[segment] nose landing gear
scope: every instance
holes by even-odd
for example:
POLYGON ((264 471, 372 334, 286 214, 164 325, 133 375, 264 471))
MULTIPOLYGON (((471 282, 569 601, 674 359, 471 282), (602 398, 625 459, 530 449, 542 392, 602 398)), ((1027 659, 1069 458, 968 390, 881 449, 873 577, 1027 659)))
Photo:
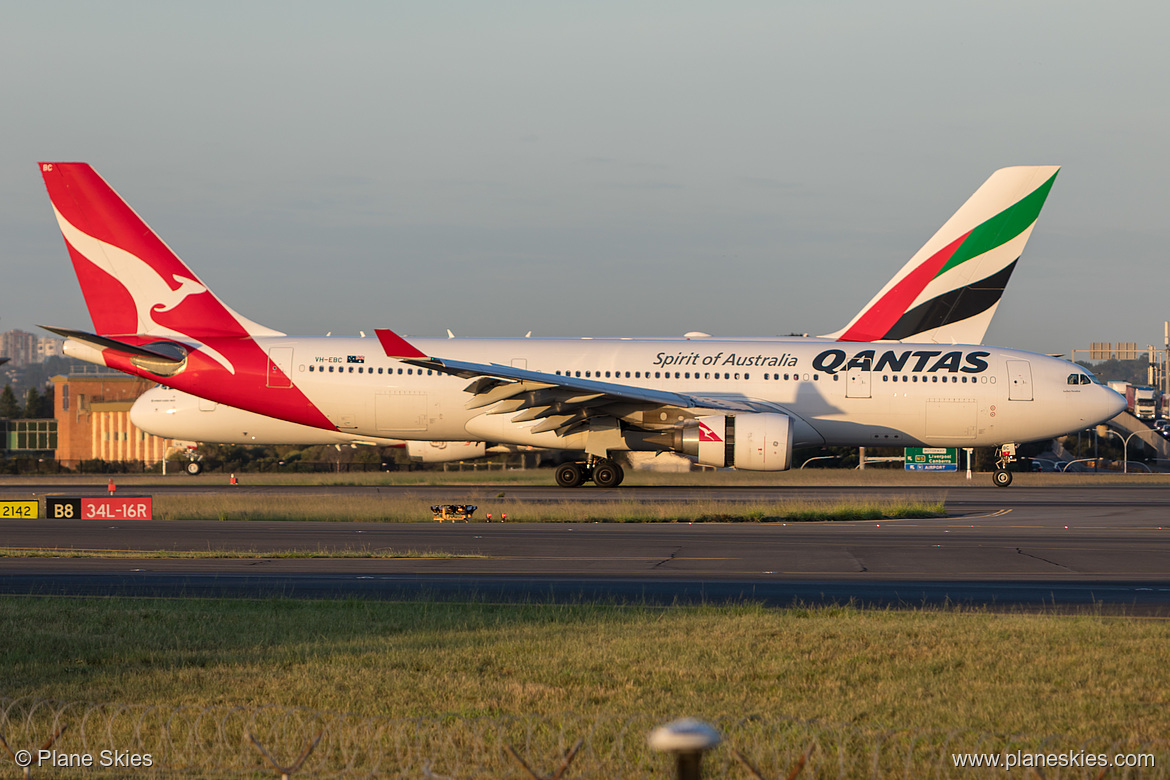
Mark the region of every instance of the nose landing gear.
POLYGON ((1008 487, 1012 482, 1012 472, 1008 470, 1011 463, 1016 460, 1016 444, 1004 444, 999 449, 994 472, 992 476, 993 484, 998 487, 1008 487))

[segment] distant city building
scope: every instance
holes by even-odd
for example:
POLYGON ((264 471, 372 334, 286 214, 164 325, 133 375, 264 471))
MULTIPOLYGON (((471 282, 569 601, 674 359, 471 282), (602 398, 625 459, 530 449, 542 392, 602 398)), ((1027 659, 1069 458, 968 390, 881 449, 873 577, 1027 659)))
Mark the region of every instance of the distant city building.
POLYGON ((57 357, 64 356, 64 340, 56 338, 42 337, 38 339, 37 350, 37 362, 43 362, 52 357, 57 357))
POLYGON ((63 340, 58 338, 44 337, 18 330, 13 330, 0 334, 0 355, 11 359, 11 368, 22 368, 34 363, 43 362, 50 357, 63 355, 63 340))
POLYGON ((163 460, 172 442, 137 429, 130 421, 129 412, 135 400, 155 383, 135 377, 121 374, 101 376, 74 375, 53 377, 55 414, 57 425, 56 460, 63 465, 74 467, 80 461, 99 459, 109 462, 124 461, 142 461, 148 466, 163 460))

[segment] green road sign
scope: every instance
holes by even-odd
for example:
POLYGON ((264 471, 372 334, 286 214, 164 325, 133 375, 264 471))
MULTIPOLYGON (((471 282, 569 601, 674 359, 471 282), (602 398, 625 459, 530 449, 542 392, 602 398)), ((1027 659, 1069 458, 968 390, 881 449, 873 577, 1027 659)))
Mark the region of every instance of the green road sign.
POLYGON ((915 471, 958 471, 958 448, 905 448, 905 469, 915 471))

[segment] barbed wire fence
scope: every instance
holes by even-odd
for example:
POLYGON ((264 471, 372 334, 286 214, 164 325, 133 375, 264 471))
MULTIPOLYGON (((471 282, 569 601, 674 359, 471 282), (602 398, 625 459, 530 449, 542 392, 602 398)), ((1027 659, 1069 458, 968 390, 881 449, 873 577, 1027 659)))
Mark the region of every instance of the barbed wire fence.
MULTIPOLYGON (((0 698, 0 736, 6 751, 0 777, 132 776, 238 778, 265 777, 412 778, 435 780, 474 778, 560 779, 587 778, 665 778, 675 775, 673 759, 649 748, 646 737, 664 718, 647 715, 494 717, 439 716, 418 718, 373 717, 300 708, 269 706, 165 706, 0 698), (44 762, 24 770, 14 761, 17 751, 26 750, 35 758, 42 747, 61 756, 56 767, 44 762), (93 765, 70 770, 71 756, 91 755, 93 765)), ((872 729, 774 717, 712 718, 723 743, 702 758, 705 778, 896 778, 1005 777, 1004 770, 955 767, 955 753, 1061 752, 1084 750, 1096 754, 1146 753, 1156 756, 1156 766, 1108 769, 1106 774, 1083 768, 1048 768, 1030 774, 1022 769, 1013 776, 1044 778, 1170 778, 1166 760, 1169 744, 1133 744, 1118 741, 1089 745, 1055 737, 1041 739, 962 732, 872 729)))

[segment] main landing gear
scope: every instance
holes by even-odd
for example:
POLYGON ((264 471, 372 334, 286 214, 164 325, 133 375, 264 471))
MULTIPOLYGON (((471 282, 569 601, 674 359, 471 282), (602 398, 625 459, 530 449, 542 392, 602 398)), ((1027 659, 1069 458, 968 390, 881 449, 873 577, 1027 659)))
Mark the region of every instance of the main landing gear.
POLYGON ((1008 487, 1012 482, 1012 472, 1008 470, 1011 463, 1016 460, 1016 444, 1005 444, 1000 447, 997 454, 997 458, 994 470, 992 476, 993 484, 998 487, 1008 487))
POLYGON ((596 458, 591 456, 586 462, 564 463, 556 469, 555 478, 558 485, 564 488, 578 487, 587 481, 593 481, 598 487, 607 488, 617 487, 624 480, 624 472, 620 465, 612 460, 604 458, 596 458))

